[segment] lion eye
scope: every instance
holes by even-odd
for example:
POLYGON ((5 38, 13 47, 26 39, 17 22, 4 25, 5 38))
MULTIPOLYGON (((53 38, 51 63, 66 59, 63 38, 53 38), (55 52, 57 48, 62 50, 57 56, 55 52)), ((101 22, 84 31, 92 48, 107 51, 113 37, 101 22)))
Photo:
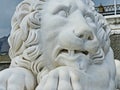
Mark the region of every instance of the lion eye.
POLYGON ((62 10, 58 12, 58 16, 59 15, 63 17, 67 17, 67 15, 66 11, 62 10))

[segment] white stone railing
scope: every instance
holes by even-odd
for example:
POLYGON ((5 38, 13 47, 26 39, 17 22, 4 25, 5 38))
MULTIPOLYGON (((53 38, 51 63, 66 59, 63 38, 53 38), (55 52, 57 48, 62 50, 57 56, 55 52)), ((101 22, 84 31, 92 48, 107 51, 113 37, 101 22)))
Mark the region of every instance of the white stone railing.
MULTIPOLYGON (((96 7, 96 10, 100 13, 104 15, 104 16, 113 15, 115 14, 115 6, 113 5, 109 5, 105 6, 99 5, 101 6, 96 7)), ((116 7, 116 14, 120 14, 120 4, 117 4, 116 7)))
POLYGON ((118 15, 113 15, 105 16, 106 19, 112 31, 111 30, 111 34, 120 34, 120 14, 118 15))

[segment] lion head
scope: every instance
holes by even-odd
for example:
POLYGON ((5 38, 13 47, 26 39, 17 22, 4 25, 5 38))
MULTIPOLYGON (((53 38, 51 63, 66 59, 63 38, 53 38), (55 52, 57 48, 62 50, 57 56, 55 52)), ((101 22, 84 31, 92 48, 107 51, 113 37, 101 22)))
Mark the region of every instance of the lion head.
POLYGON ((9 40, 10 49, 9 54, 12 60, 11 67, 19 66, 27 68, 31 70, 36 74, 42 70, 47 69, 48 71, 60 66, 69 66, 81 69, 87 71, 87 70, 89 66, 98 64, 100 65, 104 63, 107 55, 110 50, 110 45, 109 34, 110 30, 103 16, 95 11, 94 4, 91 0, 34 0, 24 0, 24 1, 20 3, 16 9, 16 11, 12 19, 12 28, 9 40))

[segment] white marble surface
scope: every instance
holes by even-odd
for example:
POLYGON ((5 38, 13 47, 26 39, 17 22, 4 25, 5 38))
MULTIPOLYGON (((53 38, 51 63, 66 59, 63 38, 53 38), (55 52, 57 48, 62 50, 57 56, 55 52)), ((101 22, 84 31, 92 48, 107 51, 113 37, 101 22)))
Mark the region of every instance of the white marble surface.
POLYGON ((0 90, 59 90, 116 90, 115 85, 116 69, 114 59, 113 52, 110 46, 109 34, 110 30, 103 16, 99 14, 95 11, 93 2, 90 0, 44 0, 46 1, 40 0, 25 0, 19 4, 12 19, 12 30, 9 38, 10 50, 9 54, 11 59, 11 63, 10 68, 3 70, 0 74, 0 90))

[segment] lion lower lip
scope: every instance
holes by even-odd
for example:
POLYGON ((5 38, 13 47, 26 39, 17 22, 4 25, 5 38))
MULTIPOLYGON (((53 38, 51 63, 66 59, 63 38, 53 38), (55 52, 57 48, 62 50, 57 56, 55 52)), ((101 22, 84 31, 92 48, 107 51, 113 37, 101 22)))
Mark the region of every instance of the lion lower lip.
POLYGON ((55 60, 55 61, 62 60, 60 59, 65 60, 73 61, 78 60, 78 57, 79 59, 81 55, 77 55, 79 54, 72 56, 71 56, 65 53, 61 53, 63 54, 58 55, 56 59, 55 60))

